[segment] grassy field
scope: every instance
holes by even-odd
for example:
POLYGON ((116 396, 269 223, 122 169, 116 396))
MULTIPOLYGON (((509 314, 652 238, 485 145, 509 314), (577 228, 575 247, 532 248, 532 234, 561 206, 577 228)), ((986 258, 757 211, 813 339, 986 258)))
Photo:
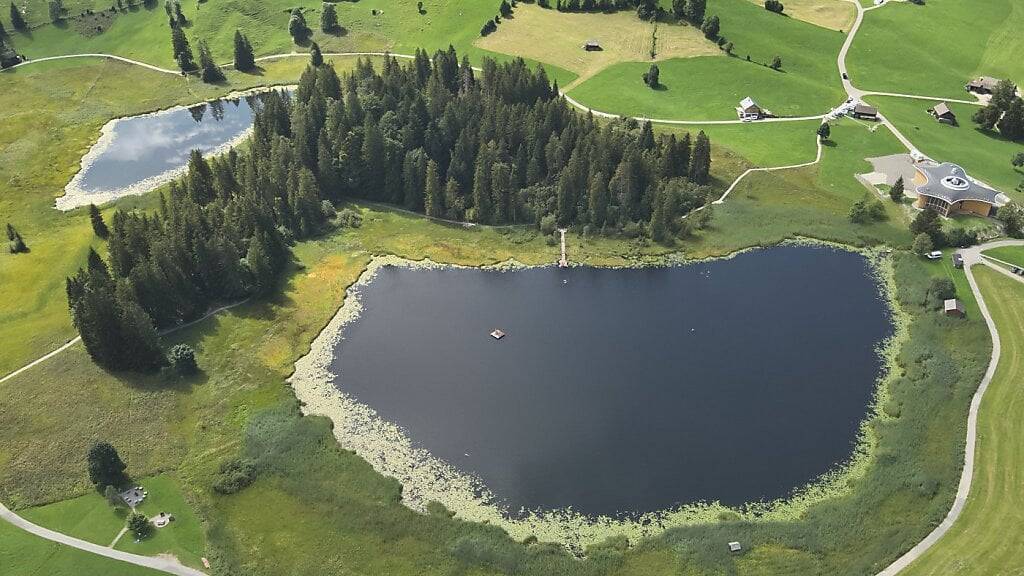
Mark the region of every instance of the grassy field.
POLYGON ((948 161, 960 164, 971 175, 988 183, 1012 198, 1019 200, 1024 199, 1016 189, 1024 173, 1011 165, 1011 158, 1017 153, 1024 152, 1024 143, 1008 141, 996 132, 983 132, 970 120, 977 106, 952 103, 950 107, 958 117, 959 125, 955 126, 939 123, 926 111, 936 103, 927 101, 892 97, 871 96, 868 100, 879 107, 880 111, 908 138, 925 154, 940 162, 948 161))
MULTIPOLYGON (((839 31, 848 31, 855 18, 856 12, 855 7, 849 3, 842 0, 790 0, 784 3, 784 15, 826 28, 839 31)), ((756 5, 763 7, 763 2, 755 2, 756 5)))
POLYGON ((745 0, 712 0, 708 5, 708 14, 717 14, 721 20, 722 34, 735 44, 734 57, 699 57, 667 60, 659 65, 662 88, 653 90, 643 85, 641 77, 650 65, 643 63, 620 63, 609 67, 572 90, 571 95, 580 102, 595 109, 618 114, 662 118, 711 119, 736 119, 735 108, 743 97, 751 96, 762 106, 781 116, 820 115, 845 99, 835 69, 835 59, 844 35, 794 19, 773 14, 745 0), (767 66, 777 54, 783 63, 782 71, 774 71, 767 66))
POLYGON ((974 266, 974 274, 999 331, 1002 348, 997 371, 983 400, 979 414, 978 443, 974 480, 964 512, 942 540, 904 572, 909 576, 942 575, 951 574, 966 575, 1016 574, 1024 570, 1024 559, 1019 552, 1024 546, 1024 502, 1020 502, 1024 494, 1024 432, 1019 414, 1024 404, 1024 390, 1020 385, 1024 372, 1024 309, 1019 305, 1024 299, 1024 285, 982 266, 974 266))
MULTIPOLYGON (((257 56, 308 50, 308 44, 296 45, 286 30, 291 8, 302 7, 307 22, 315 32, 310 40, 317 42, 325 52, 386 51, 410 54, 420 47, 431 51, 452 45, 475 60, 485 55, 500 58, 507 56, 475 48, 473 44, 484 21, 496 14, 498 5, 484 2, 457 2, 453 0, 424 0, 423 13, 417 12, 416 1, 363 0, 335 4, 344 31, 328 35, 319 30, 321 2, 310 0, 296 2, 266 0, 257 7, 244 0, 219 0, 207 3, 182 3, 183 10, 190 22, 186 31, 194 50, 199 39, 207 40, 215 57, 224 63, 231 63, 234 31, 239 28, 250 38, 257 56)), ((18 50, 30 58, 86 52, 111 53, 170 68, 176 68, 170 48, 170 31, 162 5, 154 4, 155 8, 137 8, 119 14, 103 33, 83 34, 73 23, 61 26, 45 25, 26 33, 15 32, 10 36, 18 50)), ((548 73, 563 85, 573 81, 575 74, 549 64, 548 73)), ((44 15, 46 3, 41 2, 44 15)))
POLYGON ((689 25, 663 24, 658 25, 638 19, 631 10, 611 14, 595 13, 571 13, 548 10, 529 4, 521 4, 516 9, 513 18, 503 21, 496 32, 476 40, 474 45, 495 52, 518 55, 568 70, 580 75, 575 82, 580 82, 612 64, 620 62, 651 62, 652 40, 656 32, 656 60, 695 56, 718 56, 724 54, 715 44, 705 38, 699 30, 689 25), (599 40, 602 51, 585 51, 582 44, 591 39, 599 40))
POLYGON ((1005 247, 995 248, 984 251, 984 254, 1008 263, 1024 268, 1024 247, 1018 246, 1005 247))
POLYGON ((0 564, 3 568, 3 576, 92 576, 96 575, 111 576, 159 576, 165 573, 106 558, 48 541, 23 531, 5 522, 0 521, 0 564))
POLYGON ((1019 33, 1024 26, 1024 5, 1018 0, 994 0, 983 2, 965 2, 957 0, 929 0, 924 5, 917 5, 907 2, 894 2, 867 14, 847 59, 851 79, 860 89, 967 99, 971 97, 963 88, 970 79, 982 75, 1012 79, 1019 85, 1024 83, 1024 61, 1019 56, 1024 50, 1024 35, 1019 33))

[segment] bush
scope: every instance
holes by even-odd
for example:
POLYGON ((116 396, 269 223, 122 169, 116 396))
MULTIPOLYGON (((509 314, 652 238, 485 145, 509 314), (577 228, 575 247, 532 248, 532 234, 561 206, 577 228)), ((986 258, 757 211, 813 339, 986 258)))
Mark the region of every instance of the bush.
POLYGON ((633 239, 637 238, 642 235, 643 230, 641 225, 637 222, 628 222, 623 228, 623 235, 628 238, 633 239))
POLYGON ((955 228, 946 233, 946 238, 948 245, 955 247, 964 248, 978 244, 978 232, 975 230, 967 230, 959 228, 955 228))
POLYGON ((880 201, 865 194, 865 197, 853 205, 849 213, 849 218, 851 222, 862 224, 886 220, 887 216, 884 207, 880 201))
POLYGON ((334 206, 330 201, 326 200, 321 200, 321 211, 327 219, 332 219, 337 216, 337 212, 334 206))
POLYGON ((339 223, 342 227, 359 228, 362 223, 362 215, 358 212, 352 209, 346 208, 339 213, 338 219, 339 223))
POLYGON ((544 235, 552 235, 556 228, 556 220, 554 214, 550 214, 542 217, 539 224, 540 232, 544 235))
POLYGON ((929 286, 928 292, 940 301, 942 301, 956 297, 956 289, 955 285, 951 279, 947 277, 938 277, 933 278, 929 286))
POLYGON ((148 518, 142 514, 134 513, 128 518, 128 529, 134 534, 137 539, 142 540, 149 536, 152 532, 153 527, 148 518))
POLYGON ((922 256, 932 251, 934 247, 931 237, 927 234, 922 232, 915 237, 912 245, 912 249, 915 254, 922 256))
POLYGON ((168 360, 172 370, 181 375, 185 376, 195 374, 199 370, 196 362, 194 349, 190 346, 186 344, 177 344, 169 351, 168 360))
POLYGON ((257 470, 255 462, 248 459, 234 458, 222 462, 219 469, 219 473, 214 482, 212 488, 216 493, 224 495, 237 493, 254 482, 257 476, 257 470))

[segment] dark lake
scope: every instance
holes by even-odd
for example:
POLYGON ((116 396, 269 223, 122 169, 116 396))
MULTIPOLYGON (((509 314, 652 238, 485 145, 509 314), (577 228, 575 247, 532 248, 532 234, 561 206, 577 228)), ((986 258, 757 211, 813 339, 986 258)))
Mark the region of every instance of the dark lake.
POLYGON ((186 108, 173 109, 157 113, 121 119, 114 123, 112 141, 84 171, 78 183, 79 187, 88 193, 117 191, 183 167, 193 149, 208 153, 240 137, 252 124, 254 116, 253 105, 258 105, 256 95, 240 99, 220 100, 186 108))
POLYGON ((346 329, 332 366, 339 387, 404 429, 415 444, 477 478, 510 510, 572 508, 586 515, 643 513, 702 500, 736 504, 785 496, 849 458, 882 367, 875 347, 892 333, 890 316, 863 256, 818 247, 780 247, 744 253, 732 259, 670 268, 635 269, 545 268, 508 272, 454 269, 424 270, 386 267, 362 292, 364 313, 346 329), (508 335, 497 341, 488 334, 497 327, 508 335))

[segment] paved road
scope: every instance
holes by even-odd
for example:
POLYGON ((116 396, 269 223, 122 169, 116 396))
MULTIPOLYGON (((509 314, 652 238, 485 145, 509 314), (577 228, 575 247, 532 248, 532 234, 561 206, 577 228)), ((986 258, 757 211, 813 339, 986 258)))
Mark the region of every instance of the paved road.
POLYGON ((28 521, 11 511, 0 502, 0 519, 44 539, 115 560, 180 576, 206 576, 205 573, 185 566, 173 558, 168 556, 156 557, 143 556, 117 550, 75 538, 43 527, 28 521))
POLYGON ((972 273, 972 266, 977 265, 984 265, 997 270, 1019 281, 1024 282, 1022 278, 1014 275, 1004 268, 990 264, 980 255, 983 250, 1005 246, 1024 246, 1024 240, 1004 240, 959 250, 964 259, 964 269, 972 291, 978 303, 980 310, 989 330, 992 342, 992 353, 988 368, 972 399, 969 409, 964 464, 953 505, 942 522, 920 542, 879 573, 877 576, 894 576, 910 565, 941 539, 954 524, 962 512, 968 498, 973 477, 976 448, 978 411, 983 397, 997 368, 1001 347, 998 331, 972 273))

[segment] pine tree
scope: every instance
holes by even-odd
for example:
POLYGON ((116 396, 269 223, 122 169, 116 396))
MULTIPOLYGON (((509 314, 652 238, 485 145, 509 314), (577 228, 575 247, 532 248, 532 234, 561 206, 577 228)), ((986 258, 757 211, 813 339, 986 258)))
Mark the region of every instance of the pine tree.
POLYGON ((96 236, 105 240, 109 235, 109 230, 104 221, 101 212, 95 204, 89 204, 89 215, 92 227, 96 236))
POLYGON ((654 206, 651 218, 650 225, 651 236, 654 241, 664 244, 668 244, 670 240, 669 219, 668 196, 665 192, 664 188, 659 188, 654 200, 654 206))
POLYGON ((899 203, 903 201, 904 197, 904 181, 902 176, 899 176, 890 189, 889 194, 893 202, 899 203))
POLYGON ((605 224, 607 217, 607 210, 609 202, 609 193, 607 180, 603 173, 592 174, 589 180, 588 187, 588 216, 591 224, 597 227, 601 227, 605 224))
POLYGON ((289 19, 288 27, 289 33, 296 43, 303 41, 309 36, 309 30, 301 8, 294 8, 289 19))
POLYGON ((11 24, 14 29, 20 31, 24 31, 28 28, 25 19, 12 0, 10 7, 10 14, 11 24))
POLYGON ((310 64, 314 67, 318 67, 324 65, 324 59, 321 51, 317 43, 313 42, 310 47, 310 64))
POLYGON ((831 132, 829 123, 823 122, 818 128, 816 132, 822 141, 828 141, 831 132))
POLYGON ((174 57, 183 73, 191 72, 197 69, 193 53, 184 32, 180 26, 172 26, 172 46, 174 53, 174 57))
POLYGON ((708 184, 710 175, 711 153, 710 141, 703 131, 700 131, 697 136, 692 155, 689 168, 689 176, 690 180, 697 184, 702 185, 708 184))
POLYGON ((253 49, 247 37, 237 29, 234 36, 234 66, 236 70, 246 72, 256 68, 253 49))
POLYGON ((87 455, 88 470, 90 480, 93 485, 101 488, 109 486, 118 487, 127 479, 125 475, 126 465, 120 457, 116 449, 109 443, 100 441, 92 444, 89 449, 87 455))
POLYGON ((324 3, 321 15, 321 28, 324 33, 333 33, 341 29, 338 19, 336 9, 333 3, 324 3))
POLYGON ((428 216, 441 217, 444 213, 444 192, 441 186, 439 172, 437 163, 432 159, 428 161, 425 179, 425 211, 428 216))
POLYGON ((704 20, 706 8, 706 0, 688 0, 686 4, 686 19, 696 25, 702 24, 704 20))
POLYGON ((208 83, 224 82, 225 76, 213 58, 208 46, 205 40, 200 40, 198 44, 202 81, 208 83))

